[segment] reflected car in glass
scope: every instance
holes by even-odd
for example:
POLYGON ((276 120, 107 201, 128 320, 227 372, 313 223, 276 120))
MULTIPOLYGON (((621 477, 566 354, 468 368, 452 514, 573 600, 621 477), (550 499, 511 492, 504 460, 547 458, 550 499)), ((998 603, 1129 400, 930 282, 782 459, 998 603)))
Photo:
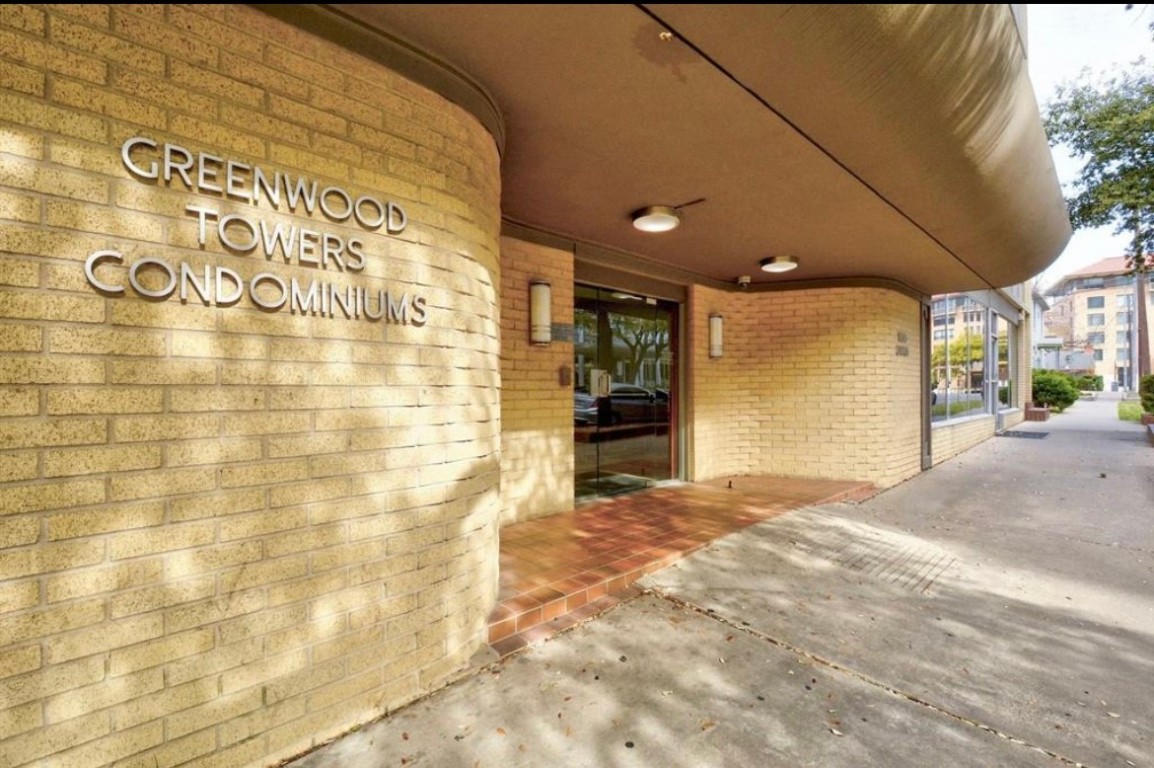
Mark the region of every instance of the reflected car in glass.
POLYGON ((667 389, 652 390, 637 385, 614 382, 611 386, 607 404, 599 402, 597 397, 580 388, 574 392, 574 420, 576 425, 596 425, 605 426, 627 424, 660 423, 668 422, 670 395, 667 389))

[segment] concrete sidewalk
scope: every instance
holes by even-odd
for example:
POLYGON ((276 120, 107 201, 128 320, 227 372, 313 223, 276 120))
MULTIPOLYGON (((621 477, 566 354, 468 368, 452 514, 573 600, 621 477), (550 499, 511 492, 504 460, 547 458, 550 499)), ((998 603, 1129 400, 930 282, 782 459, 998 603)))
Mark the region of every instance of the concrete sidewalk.
POLYGON ((1154 454, 1141 427, 1116 419, 1117 398, 1108 394, 1039 423, 1024 424, 994 439, 866 502, 806 508, 754 525, 638 582, 643 591, 605 615, 497 663, 290 764, 295 768, 407 765, 464 766, 1154 766, 1154 454))

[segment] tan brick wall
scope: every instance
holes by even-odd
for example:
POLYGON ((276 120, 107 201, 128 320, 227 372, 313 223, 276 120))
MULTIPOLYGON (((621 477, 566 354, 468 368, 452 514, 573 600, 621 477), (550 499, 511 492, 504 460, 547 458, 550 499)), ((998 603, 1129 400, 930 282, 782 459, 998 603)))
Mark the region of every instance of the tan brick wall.
POLYGON ((553 324, 573 325, 574 290, 572 253, 505 237, 501 241, 501 500, 503 524, 540 517, 574 508, 573 384, 571 374, 568 383, 562 384, 561 369, 572 370, 573 346, 571 339, 556 338, 548 346, 532 345, 529 340, 529 281, 543 280, 551 284, 553 324))
POLYGON ((995 435, 996 421, 994 415, 983 415, 935 424, 932 430, 932 461, 935 466, 958 455, 995 435))
MULTIPOLYGON (((499 175, 492 138, 460 108, 374 64, 241 5, 6 5, 0 8, 0 638, 0 761, 7 766, 259 766, 272 764, 443 685, 486 638, 487 617, 496 597, 499 454, 499 175), (247 283, 258 273, 425 298, 427 318, 371 320, 257 308, 248 294, 228 307, 211 300, 101 295, 85 277, 85 258, 107 248, 124 256, 99 267, 100 280, 122 284, 126 266, 148 256, 170 266, 232 270, 247 283), (138 179, 121 162, 121 146, 133 135, 396 203, 406 211, 409 225, 393 237, 332 216, 187 187, 138 179), (225 247, 212 224, 202 244, 190 202, 243 218, 227 234, 242 239, 246 221, 290 225, 364 244, 362 271, 327 257, 325 268, 225 247)), ((146 289, 161 287, 165 273, 155 265, 139 272, 146 289)))
POLYGON ((697 481, 733 474, 768 474, 872 481, 880 487, 890 486, 920 472, 920 305, 914 300, 891 291, 868 288, 838 288, 768 293, 726 292, 696 286, 690 296, 691 472, 697 481), (708 358, 708 316, 715 311, 724 315, 724 355, 720 360, 708 358))

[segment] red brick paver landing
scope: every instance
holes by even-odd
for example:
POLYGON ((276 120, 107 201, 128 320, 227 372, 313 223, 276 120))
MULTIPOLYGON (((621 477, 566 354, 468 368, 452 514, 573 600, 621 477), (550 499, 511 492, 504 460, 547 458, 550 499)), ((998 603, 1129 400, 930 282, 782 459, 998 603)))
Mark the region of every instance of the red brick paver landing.
POLYGON ((867 482, 742 476, 701 483, 670 485, 582 504, 571 512, 509 525, 501 530, 499 603, 490 618, 489 643, 502 657, 590 617, 637 593, 632 585, 639 577, 667 566, 716 539, 750 525, 803 506, 866 499, 877 490, 867 482))

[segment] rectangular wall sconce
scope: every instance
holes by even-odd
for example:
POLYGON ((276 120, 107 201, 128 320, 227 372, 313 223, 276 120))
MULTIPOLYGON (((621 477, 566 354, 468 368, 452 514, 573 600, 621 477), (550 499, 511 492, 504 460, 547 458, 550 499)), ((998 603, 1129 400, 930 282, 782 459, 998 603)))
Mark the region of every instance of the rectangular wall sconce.
POLYGON ((709 317, 709 357, 715 359, 722 357, 723 347, 723 316, 719 314, 711 314, 709 317))
POLYGON ((532 280, 529 285, 530 342, 535 345, 546 345, 551 343, 552 329, 551 304, 551 286, 549 282, 538 280, 532 280))

